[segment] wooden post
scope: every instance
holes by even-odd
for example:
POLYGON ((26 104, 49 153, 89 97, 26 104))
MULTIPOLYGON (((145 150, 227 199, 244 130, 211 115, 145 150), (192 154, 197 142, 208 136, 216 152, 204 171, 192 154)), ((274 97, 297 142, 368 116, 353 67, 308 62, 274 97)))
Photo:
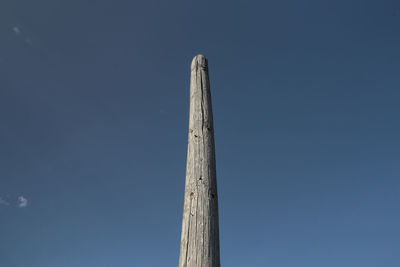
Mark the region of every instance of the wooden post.
POLYGON ((220 267, 219 231, 218 212, 218 205, 215 156, 213 119, 207 60, 203 55, 198 55, 193 60, 191 66, 190 95, 190 107, 188 140, 187 163, 185 189, 179 267, 220 267))

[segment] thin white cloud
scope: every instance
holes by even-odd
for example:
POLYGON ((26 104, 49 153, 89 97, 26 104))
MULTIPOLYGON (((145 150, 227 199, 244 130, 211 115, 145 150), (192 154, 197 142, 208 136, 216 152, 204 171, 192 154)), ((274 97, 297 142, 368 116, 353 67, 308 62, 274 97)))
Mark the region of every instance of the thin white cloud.
POLYGON ((25 41, 25 43, 29 44, 27 45, 32 45, 32 40, 30 38, 26 38, 25 41))
POLYGON ((18 199, 18 206, 19 208, 23 208, 27 207, 28 203, 28 200, 22 196, 19 196, 18 199))
POLYGON ((15 25, 12 29, 16 35, 19 35, 21 32, 20 28, 16 26, 15 25))
POLYGON ((10 206, 9 205, 11 204, 9 202, 0 197, 0 205, 10 206))

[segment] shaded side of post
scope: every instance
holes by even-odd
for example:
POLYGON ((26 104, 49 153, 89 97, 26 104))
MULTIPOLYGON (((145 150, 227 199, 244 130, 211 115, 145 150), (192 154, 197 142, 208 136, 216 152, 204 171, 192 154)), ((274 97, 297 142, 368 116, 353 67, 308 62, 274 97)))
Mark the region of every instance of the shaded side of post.
POLYGON ((193 60, 191 66, 190 95, 190 107, 188 140, 187 163, 184 202, 181 242, 180 252, 179 267, 220 267, 220 261, 218 207, 215 154, 214 132, 208 66, 206 58, 202 55, 198 55, 193 60))

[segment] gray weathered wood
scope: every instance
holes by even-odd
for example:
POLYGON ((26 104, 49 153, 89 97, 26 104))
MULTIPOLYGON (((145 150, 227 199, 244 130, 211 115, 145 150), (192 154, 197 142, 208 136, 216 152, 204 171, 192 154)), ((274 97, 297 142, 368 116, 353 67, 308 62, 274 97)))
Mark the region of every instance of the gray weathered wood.
POLYGON ((213 121, 207 59, 202 55, 198 55, 193 60, 191 66, 190 95, 190 105, 187 164, 182 229, 179 267, 220 267, 219 233, 217 189, 213 121))

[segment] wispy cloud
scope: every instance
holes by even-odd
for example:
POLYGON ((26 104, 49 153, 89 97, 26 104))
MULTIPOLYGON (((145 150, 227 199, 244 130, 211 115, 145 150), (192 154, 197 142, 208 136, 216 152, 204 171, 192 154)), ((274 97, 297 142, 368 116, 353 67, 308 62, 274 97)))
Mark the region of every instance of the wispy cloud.
POLYGON ((15 26, 12 28, 12 29, 15 34, 18 35, 22 32, 21 31, 19 27, 15 26))
POLYGON ((17 38, 22 41, 26 44, 30 46, 34 43, 33 42, 29 35, 26 34, 26 31, 24 31, 18 26, 14 26, 11 28, 14 33, 16 37, 17 38))
POLYGON ((28 200, 22 196, 19 196, 18 199, 18 206, 19 208, 23 208, 27 207, 28 203, 28 200))
POLYGON ((9 205, 11 204, 9 202, 0 197, 0 205, 10 206, 9 205))
POLYGON ((32 45, 32 40, 30 38, 26 38, 25 41, 26 44, 31 45, 32 45))

